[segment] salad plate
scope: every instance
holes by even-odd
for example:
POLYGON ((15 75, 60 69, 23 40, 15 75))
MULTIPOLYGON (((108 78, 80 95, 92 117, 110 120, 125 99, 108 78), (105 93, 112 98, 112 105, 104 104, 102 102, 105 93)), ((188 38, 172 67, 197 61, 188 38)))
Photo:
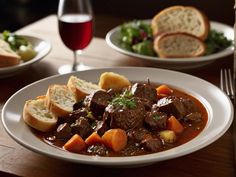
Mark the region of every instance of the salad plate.
POLYGON ((214 142, 224 134, 231 125, 233 118, 233 107, 230 100, 219 88, 208 82, 199 78, 186 74, 180 72, 163 69, 138 67, 118 67, 114 68, 103 68, 83 71, 62 75, 58 75, 43 79, 29 85, 20 90, 10 97, 4 106, 2 112, 2 123, 7 133, 17 142, 23 146, 37 153, 63 160, 78 163, 105 166, 125 167, 134 166, 140 166, 175 158, 186 155, 201 149, 214 142), (160 152, 144 155, 121 157, 104 157, 72 153, 50 145, 44 142, 34 133, 33 133, 31 128, 25 124, 22 117, 22 113, 25 101, 36 97, 45 93, 49 85, 54 84, 66 84, 69 78, 72 74, 82 79, 96 83, 98 82, 100 75, 105 72, 114 72, 126 76, 131 81, 136 81, 145 82, 147 77, 154 83, 164 83, 169 85, 174 88, 181 90, 186 93, 193 96, 201 102, 207 110, 208 118, 207 124, 200 134, 193 139, 186 143, 171 149, 160 152))
MULTIPOLYGON (((133 57, 137 58, 144 61, 149 62, 151 66, 160 68, 173 69, 179 70, 196 68, 201 67, 202 67, 226 56, 233 54, 234 47, 230 46, 223 50, 216 53, 211 54, 199 57, 185 58, 162 58, 155 56, 149 56, 136 53, 135 53, 124 48, 122 46, 120 42, 121 34, 120 32, 121 26, 118 26, 108 32, 106 36, 106 41, 109 46, 113 49, 123 54, 133 57)), ((232 27, 218 22, 211 21, 210 23, 211 29, 212 29, 218 32, 222 32, 226 38, 233 41, 234 39, 234 31, 232 27)), ((150 20, 141 20, 146 24, 150 24, 150 20)))
POLYGON ((50 52, 51 48, 51 43, 48 41, 41 38, 35 36, 23 35, 19 35, 31 43, 33 48, 36 53, 36 56, 29 60, 24 62, 21 62, 20 64, 8 67, 4 67, 0 68, 0 78, 8 77, 11 76, 15 75, 20 72, 24 70, 37 62, 41 60, 50 52))

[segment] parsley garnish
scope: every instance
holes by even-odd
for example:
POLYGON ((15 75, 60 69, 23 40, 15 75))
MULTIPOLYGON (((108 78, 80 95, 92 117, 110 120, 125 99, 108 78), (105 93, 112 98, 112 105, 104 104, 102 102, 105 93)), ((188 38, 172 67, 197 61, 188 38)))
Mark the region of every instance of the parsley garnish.
POLYGON ((159 120, 161 117, 157 115, 154 115, 153 118, 155 120, 159 120))
POLYGON ((132 109, 136 107, 136 101, 135 101, 133 97, 132 99, 133 94, 130 91, 126 90, 123 94, 119 95, 114 98, 113 99, 111 102, 112 105, 124 108, 132 109))
POLYGON ((135 95, 129 90, 125 90, 122 95, 122 97, 126 97, 127 98, 128 97, 129 98, 135 95))

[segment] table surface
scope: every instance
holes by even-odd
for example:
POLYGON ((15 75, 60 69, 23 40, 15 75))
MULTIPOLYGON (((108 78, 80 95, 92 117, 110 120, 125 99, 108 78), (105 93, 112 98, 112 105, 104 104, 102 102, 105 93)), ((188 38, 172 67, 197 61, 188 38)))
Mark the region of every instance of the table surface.
MULTIPOLYGON (((0 176, 19 176, 30 177, 34 176, 39 177, 52 177, 69 176, 71 177, 80 175, 85 176, 120 176, 121 174, 125 176, 166 176, 170 177, 174 176, 191 177, 196 176, 207 177, 211 176, 218 177, 235 177, 234 156, 232 134, 231 128, 219 139, 210 145, 198 151, 185 156, 174 159, 161 162, 144 167, 128 168, 118 168, 102 167, 79 164, 71 163, 41 155, 31 151, 23 147, 12 140, 3 129, 2 123, 0 123, 0 176)), ((57 23, 56 16, 52 15, 16 31, 20 34, 34 35, 51 41, 53 48, 49 55, 42 60, 25 71, 13 77, 9 78, 0 79, 0 109, 9 97, 15 92, 21 88, 37 80, 53 75, 58 74, 57 70, 59 66, 72 62, 72 52, 65 47, 61 41, 57 29, 57 23)), ((116 52, 107 45, 104 39, 95 37, 89 46, 84 52, 81 58, 85 64, 95 68, 98 67, 124 66, 140 66, 153 67, 153 64, 129 57, 116 52)), ((218 86, 219 86, 219 73, 221 67, 232 67, 233 60, 233 56, 228 56, 209 65, 202 68, 182 71, 204 79, 218 86)))

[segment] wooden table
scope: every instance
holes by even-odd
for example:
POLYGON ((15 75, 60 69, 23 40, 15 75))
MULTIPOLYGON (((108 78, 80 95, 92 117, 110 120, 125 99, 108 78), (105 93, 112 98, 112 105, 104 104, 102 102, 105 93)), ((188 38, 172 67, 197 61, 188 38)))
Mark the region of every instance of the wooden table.
MULTIPOLYGON (((14 142, 5 132, 0 122, 0 176, 13 176, 36 177, 85 176, 89 177, 100 176, 126 176, 133 177, 154 176, 177 177, 175 176, 188 177, 198 176, 205 177, 231 177, 235 176, 233 144, 231 130, 228 130, 220 139, 208 146, 194 153, 178 158, 154 164, 149 166, 137 168, 110 168, 93 166, 71 163, 55 159, 38 154, 31 151, 14 142)), ((19 30, 18 33, 38 36, 50 40, 53 47, 49 55, 41 61, 22 73, 10 78, 0 79, 0 103, 1 107, 12 94, 24 86, 37 80, 49 76, 57 74, 57 70, 59 66, 71 62, 73 57, 72 52, 65 47, 61 41, 57 31, 57 25, 56 16, 52 15, 33 24, 19 30)), ((140 60, 122 55, 107 46, 104 39, 95 37, 84 53, 82 59, 85 64, 94 67, 127 66, 153 66, 153 64, 144 62, 140 60)), ((203 68, 193 70, 185 71, 184 72, 200 77, 218 86, 219 84, 219 73, 220 67, 227 67, 232 66, 232 55, 203 68)))

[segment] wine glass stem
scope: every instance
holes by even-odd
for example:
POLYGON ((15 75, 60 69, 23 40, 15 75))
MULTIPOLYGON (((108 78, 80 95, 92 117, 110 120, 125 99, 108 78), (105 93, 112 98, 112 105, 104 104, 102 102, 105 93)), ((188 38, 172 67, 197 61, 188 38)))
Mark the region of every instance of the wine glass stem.
POLYGON ((72 67, 72 71, 76 71, 77 63, 77 52, 75 51, 73 51, 74 55, 73 66, 72 67))

